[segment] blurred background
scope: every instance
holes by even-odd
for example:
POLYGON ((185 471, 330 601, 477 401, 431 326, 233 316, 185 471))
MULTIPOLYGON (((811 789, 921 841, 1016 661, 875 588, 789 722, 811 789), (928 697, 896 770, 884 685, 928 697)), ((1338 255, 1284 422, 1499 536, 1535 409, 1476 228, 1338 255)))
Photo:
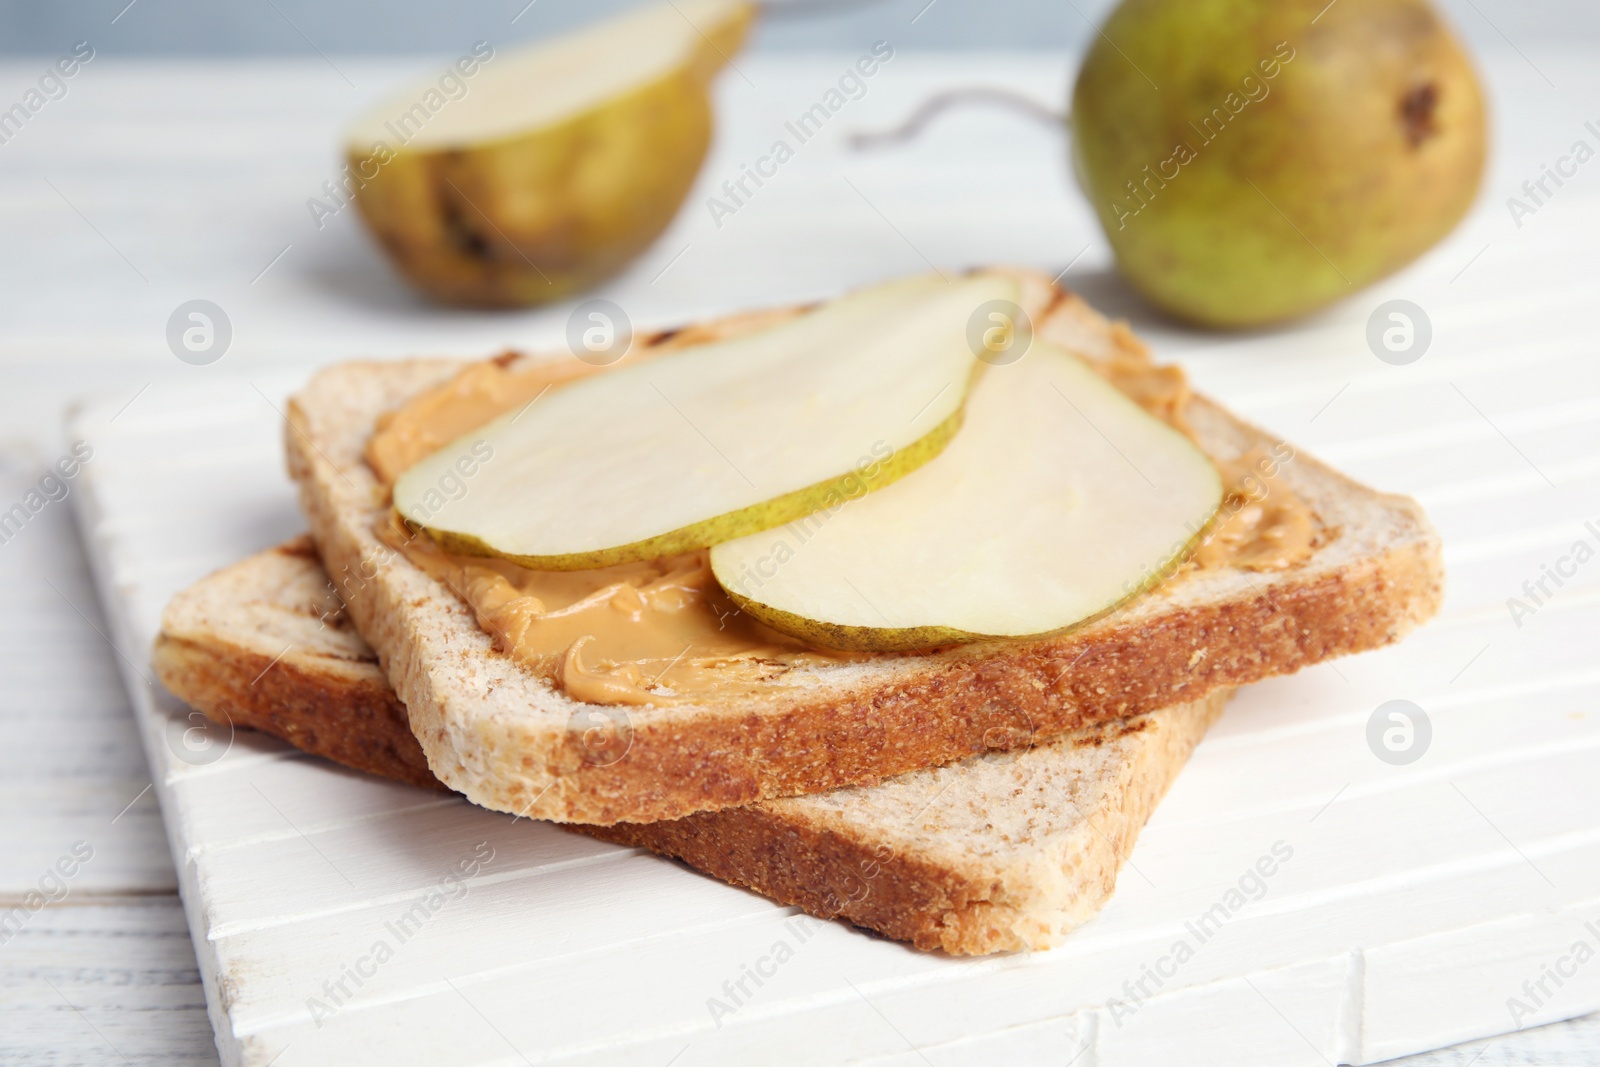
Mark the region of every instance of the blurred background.
MULTIPOLYGON (((106 54, 132 56, 283 56, 324 51, 337 55, 431 53, 482 38, 510 43, 556 32, 629 6, 627 0, 343 0, 106 0, 5 0, 0 3, 0 55, 50 54, 80 39, 105 40, 106 54)), ((769 21, 757 31, 756 48, 803 49, 850 47, 873 41, 891 31, 912 48, 1078 48, 1113 5, 1112 0, 900 0, 835 0, 805 19, 769 21)), ((1585 0, 1445 0, 1441 3, 1470 42, 1492 44, 1548 39, 1600 41, 1600 4, 1585 0)))
MULTIPOLYGON (((0 282, 9 299, 0 353, 16 403, 8 436, 49 440, 58 433, 63 405, 87 387, 131 395, 145 384, 209 373, 300 372, 349 355, 464 354, 559 344, 576 299, 518 311, 481 312, 432 304, 402 282, 356 216, 328 192, 343 172, 342 133, 359 114, 485 41, 500 51, 628 8, 630 0, 128 0, 0 0, 0 110, 28 98, 47 69, 76 48, 94 57, 0 147, 0 227, 9 237, 0 282), (209 300, 230 318, 232 344, 214 368, 194 368, 174 359, 165 331, 177 307, 209 300)), ((892 127, 935 92, 966 85, 996 86, 1062 109, 1079 62, 1113 0, 770 0, 746 52, 715 81, 716 132, 697 181, 669 229, 629 268, 597 289, 643 327, 772 302, 820 297, 901 273, 1000 261, 1045 267, 1111 313, 1130 317, 1169 357, 1204 356, 1216 340, 1153 315, 1113 271, 1111 250, 1073 174, 1063 133, 1017 112, 978 107, 945 115, 913 142, 871 153, 852 149, 850 134, 892 127), (876 41, 892 46, 895 59, 734 217, 716 215, 712 201, 876 41)), ((1482 312, 1502 296, 1494 271, 1557 281, 1565 270, 1544 244, 1587 224, 1589 169, 1535 219, 1510 217, 1505 203, 1600 119, 1600 5, 1586 0, 1439 0, 1476 62, 1490 99, 1491 155, 1477 210, 1420 264, 1315 317, 1234 343, 1266 355, 1300 332, 1335 325, 1357 337, 1373 307, 1436 275, 1455 306, 1482 312)))

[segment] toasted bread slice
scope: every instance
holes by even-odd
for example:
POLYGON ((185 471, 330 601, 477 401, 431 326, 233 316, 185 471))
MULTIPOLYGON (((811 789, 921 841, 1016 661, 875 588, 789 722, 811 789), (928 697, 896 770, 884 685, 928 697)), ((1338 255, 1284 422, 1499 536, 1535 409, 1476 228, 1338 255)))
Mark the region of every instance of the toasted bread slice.
POLYGON ((431 772, 411 730, 405 710, 376 664, 376 656, 356 631, 327 578, 309 536, 303 536, 216 573, 173 598, 165 610, 152 662, 167 689, 216 720, 254 728, 343 765, 424 787, 445 788, 431 772))
MULTIPOLYGON (((699 869, 822 917, 843 918, 924 948, 966 954, 1048 947, 1100 909, 1142 826, 1221 706, 1227 692, 1219 689, 1200 701, 1068 735, 1036 748, 977 756, 943 768, 912 772, 877 784, 810 796, 771 800, 668 822, 566 828, 683 859, 699 869)), ((312 753, 363 771, 436 788, 401 704, 370 651, 346 623, 307 537, 225 568, 179 594, 167 608, 153 658, 158 674, 172 692, 215 719, 262 730, 312 753)))
MULTIPOLYGON (((1303 454, 1284 464, 1277 478, 1311 511, 1315 551, 1293 567, 1257 573, 1228 566, 1189 568, 1109 615, 1060 634, 793 669, 756 696, 718 703, 607 709, 581 704, 499 652, 464 602, 379 540, 374 528, 387 516, 386 495, 361 454, 379 415, 459 372, 459 360, 346 363, 320 372, 289 405, 288 464, 324 564, 403 701, 434 775, 482 806, 559 821, 595 824, 657 820, 858 784, 1204 698, 1212 692, 1392 642, 1436 611, 1443 591, 1438 538, 1415 501, 1368 490, 1303 454), (632 736, 626 759, 590 760, 581 740, 599 717, 632 736)), ((1091 360, 1105 359, 1139 344, 1076 297, 1062 293, 1038 332, 1091 360)), ((1219 462, 1234 462, 1254 449, 1293 451, 1204 398, 1194 397, 1183 413, 1201 446, 1219 462)))

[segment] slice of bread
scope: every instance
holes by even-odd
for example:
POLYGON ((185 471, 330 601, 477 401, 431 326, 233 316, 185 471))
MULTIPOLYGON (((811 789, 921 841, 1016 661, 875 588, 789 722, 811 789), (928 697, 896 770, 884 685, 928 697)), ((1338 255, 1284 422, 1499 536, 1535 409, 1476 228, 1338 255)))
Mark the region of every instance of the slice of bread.
MULTIPOLYGON (((499 652, 463 601, 380 541, 374 529, 388 514, 384 489, 362 457, 378 416, 460 371, 460 360, 345 363, 322 371, 291 401, 286 436, 289 468, 326 569, 398 691, 434 775, 481 806, 554 820, 594 824, 657 820, 858 784, 1204 698, 1214 691, 1393 642, 1436 611, 1443 591, 1439 541, 1416 502, 1367 489, 1302 454, 1285 463, 1277 477, 1311 512, 1315 551, 1286 569, 1256 572, 1231 567, 1189 568, 1118 610, 1065 633, 793 669, 760 694, 732 702, 622 708, 581 704, 499 652), (632 739, 625 758, 596 760, 584 742, 598 728, 632 739)), ((1088 359, 1103 360, 1139 347, 1123 325, 1110 323, 1076 297, 1062 293, 1036 331, 1088 359)), ((1197 396, 1183 413, 1202 447, 1220 463, 1289 447, 1197 396)))
POLYGON ((256 729, 344 765, 416 785, 441 789, 411 731, 405 710, 376 664, 376 656, 355 630, 322 567, 310 538, 305 535, 212 575, 174 597, 164 611, 152 663, 165 686, 191 706, 217 719, 256 729))
MULTIPOLYGON (((924 948, 966 954, 1049 947, 1096 912, 1108 897, 1140 829, 1223 703, 1225 689, 1196 702, 1066 735, 1038 748, 980 755, 942 768, 912 772, 871 786, 767 801, 667 822, 566 828, 679 858, 713 875, 826 918, 840 917, 924 948)), ((153 660, 159 675, 176 695, 216 720, 262 730, 312 753, 363 771, 436 788, 400 702, 370 651, 345 621, 307 537, 225 568, 177 595, 166 609, 153 660)))

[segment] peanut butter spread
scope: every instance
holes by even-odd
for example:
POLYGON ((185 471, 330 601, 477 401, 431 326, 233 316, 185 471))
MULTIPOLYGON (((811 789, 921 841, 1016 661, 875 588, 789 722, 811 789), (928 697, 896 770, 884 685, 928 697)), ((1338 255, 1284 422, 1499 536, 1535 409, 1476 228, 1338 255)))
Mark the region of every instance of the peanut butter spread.
MULTIPOLYGON (((863 658, 807 646, 742 614, 714 581, 705 551, 585 571, 538 571, 506 561, 444 552, 428 536, 411 532, 391 513, 377 532, 383 541, 462 598, 499 649, 525 668, 549 679, 578 701, 608 704, 672 704, 722 698, 771 686, 794 667, 863 658)), ((385 487, 416 461, 503 413, 537 402, 548 390, 602 370, 577 360, 523 361, 509 354, 470 366, 444 384, 417 396, 380 420, 366 448, 366 459, 385 487)), ((1315 525, 1305 505, 1275 477, 1294 453, 1284 444, 1271 455, 1257 449, 1218 465, 1228 491, 1211 531, 1183 569, 1232 566, 1255 571, 1285 568, 1307 557, 1315 544, 1315 525)), ((1145 347, 1119 322, 1100 351, 1084 353, 1091 364, 1134 401, 1191 438, 1195 437, 1184 417, 1190 393, 1181 368, 1153 364, 1145 347)), ((802 309, 787 309, 727 319, 647 338, 625 357, 636 360, 775 324, 802 309)), ((1076 330, 1067 322, 1054 331, 1062 341, 1076 330)), ((1038 332, 1051 336, 1048 316, 1038 332)))
POLYGON ((1316 532, 1309 509, 1285 486, 1276 479, 1284 463, 1294 455, 1287 445, 1279 444, 1271 453, 1257 446, 1234 460, 1218 463, 1227 491, 1210 534, 1191 557, 1190 563, 1202 569, 1229 566, 1254 572, 1287 568, 1307 557, 1314 547, 1316 532))
POLYGON ((608 704, 671 704, 757 688, 798 665, 837 662, 850 656, 813 650, 743 614, 726 596, 711 575, 708 552, 702 551, 584 571, 536 571, 507 561, 442 552, 426 535, 411 532, 392 513, 379 533, 385 542, 460 596, 498 647, 525 668, 558 683, 574 700, 608 704))

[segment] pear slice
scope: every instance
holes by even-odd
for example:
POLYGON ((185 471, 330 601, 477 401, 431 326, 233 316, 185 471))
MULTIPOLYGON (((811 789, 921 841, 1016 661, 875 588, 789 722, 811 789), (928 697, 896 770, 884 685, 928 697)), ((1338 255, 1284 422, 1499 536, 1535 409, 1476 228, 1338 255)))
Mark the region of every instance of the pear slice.
POLYGON ((425 293, 445 302, 481 306, 519 306, 561 299, 623 268, 667 227, 694 181, 708 147, 713 121, 707 84, 739 48, 756 9, 747 0, 673 0, 644 6, 566 36, 500 54, 482 47, 439 75, 397 94, 356 123, 345 138, 349 181, 362 216, 402 274, 425 293))
POLYGON ((715 546, 710 555, 714 575, 741 608, 776 629, 824 647, 868 651, 906 650, 992 637, 1022 637, 1057 631, 1095 617, 1155 583, 1195 547, 1223 500, 1223 484, 1214 463, 1186 437, 1141 408, 1078 358, 1037 340, 1019 363, 987 369, 968 402, 963 430, 937 458, 885 490, 767 531, 715 546))
POLYGON ((1022 299, 1017 281, 999 274, 978 274, 950 282, 934 276, 898 280, 855 293, 764 330, 700 345, 564 385, 517 412, 508 413, 418 462, 397 480, 392 498, 402 517, 450 550, 501 556, 538 569, 584 569, 696 549, 764 530, 886 485, 933 458, 955 434, 978 362, 966 336, 973 313, 991 302, 1022 299))

